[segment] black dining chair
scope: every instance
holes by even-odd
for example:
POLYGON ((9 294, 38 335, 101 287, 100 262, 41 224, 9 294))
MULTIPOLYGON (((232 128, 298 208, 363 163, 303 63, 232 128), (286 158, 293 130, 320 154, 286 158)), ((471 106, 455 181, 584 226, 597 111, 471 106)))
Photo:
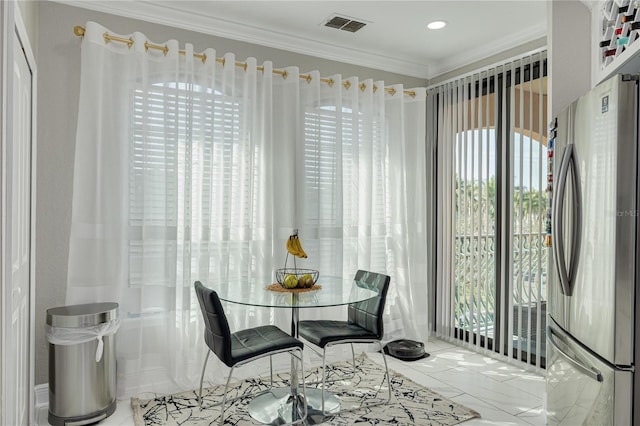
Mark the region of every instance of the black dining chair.
MULTIPOLYGON (((388 386, 388 396, 387 400, 371 401, 365 401, 359 406, 342 411, 349 411, 367 406, 373 406, 388 403, 391 398, 391 383, 386 359, 381 340, 383 336, 383 315, 388 288, 390 284, 390 276, 361 270, 357 270, 354 280, 356 285, 377 291, 377 296, 361 302, 353 303, 348 306, 348 315, 346 321, 323 320, 306 320, 300 321, 298 326, 299 336, 316 346, 322 349, 322 381, 322 409, 323 415, 333 415, 337 412, 325 412, 325 389, 327 381, 326 376, 326 351, 329 346, 348 343, 351 347, 354 377, 356 372, 354 343, 377 343, 384 361, 388 386)), ((375 398, 382 388, 384 381, 384 377, 374 397, 375 398)))
MULTIPOLYGON (((195 281, 194 286, 204 319, 205 326, 204 339, 208 348, 202 371, 198 396, 198 403, 202 410, 202 392, 204 376, 209 355, 212 351, 224 364, 231 368, 225 386, 221 407, 220 424, 224 424, 224 414, 228 387, 234 368, 255 360, 268 356, 270 357, 271 387, 273 387, 273 367, 271 356, 276 354, 288 352, 292 356, 297 356, 301 366, 301 370, 303 387, 304 411, 302 418, 287 424, 296 424, 304 422, 307 416, 306 391, 306 386, 304 382, 303 343, 275 326, 269 325, 246 329, 232 333, 218 295, 215 291, 205 287, 201 282, 195 281)), ((246 394, 229 401, 230 403, 238 399, 248 397, 246 394)))

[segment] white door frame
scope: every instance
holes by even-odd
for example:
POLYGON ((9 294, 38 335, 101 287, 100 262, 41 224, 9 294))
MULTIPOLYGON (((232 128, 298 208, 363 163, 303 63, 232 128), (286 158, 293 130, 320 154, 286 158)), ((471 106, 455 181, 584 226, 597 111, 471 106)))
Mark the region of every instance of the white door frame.
POLYGON ((29 338, 28 419, 29 424, 35 424, 35 397, 34 393, 35 359, 35 283, 36 203, 36 170, 37 146, 36 140, 37 130, 36 121, 37 102, 37 71, 35 58, 22 17, 15 1, 1 1, 0 6, 0 20, 2 27, 0 34, 0 55, 1 59, 0 74, 0 97, 2 104, 0 119, 1 128, 0 139, 1 145, 0 158, 3 170, 0 176, 0 208, 2 220, 0 231, 1 246, 0 279, 1 284, 0 299, 0 365, 0 424, 5 424, 4 413, 8 413, 5 395, 13 390, 8 388, 5 378, 6 372, 13 368, 16 361, 7 356, 8 332, 11 328, 12 298, 12 289, 10 285, 11 269, 11 243, 8 239, 8 230, 10 214, 11 180, 11 158, 8 154, 12 149, 14 129, 13 104, 13 73, 14 53, 13 44, 16 38, 20 43, 32 76, 31 109, 31 157, 30 232, 29 329, 29 338))
MULTIPOLYGON (((6 167, 6 152, 7 138, 10 133, 7 128, 8 90, 8 82, 10 51, 9 46, 12 46, 13 35, 14 21, 14 2, 1 2, 0 7, 0 17, 2 24, 0 34, 0 95, 2 104, 0 110, 0 141, 1 145, 0 158, 2 164, 0 178, 0 208, 2 219, 0 234, 1 243, 0 248, 0 281, 1 285, 0 298, 0 310, 3 314, 6 310, 7 288, 6 271, 8 267, 7 263, 6 230, 7 226, 6 185, 7 174, 6 167)), ((0 315, 0 385, 5 383, 5 373, 8 367, 5 352, 7 334, 5 330, 6 326, 5 315, 0 315)), ((6 401, 4 386, 0 386, 0 423, 5 422, 2 414, 7 412, 5 405, 6 401)))

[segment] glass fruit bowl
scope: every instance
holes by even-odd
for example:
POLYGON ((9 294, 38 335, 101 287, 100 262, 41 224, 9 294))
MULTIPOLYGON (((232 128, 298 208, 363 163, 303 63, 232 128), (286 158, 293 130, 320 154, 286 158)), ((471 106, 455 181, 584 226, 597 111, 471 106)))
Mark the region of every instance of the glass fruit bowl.
POLYGON ((295 268, 283 268, 281 269, 276 269, 275 273, 277 282, 283 287, 288 289, 299 288, 309 288, 316 284, 319 275, 319 271, 311 269, 295 268))

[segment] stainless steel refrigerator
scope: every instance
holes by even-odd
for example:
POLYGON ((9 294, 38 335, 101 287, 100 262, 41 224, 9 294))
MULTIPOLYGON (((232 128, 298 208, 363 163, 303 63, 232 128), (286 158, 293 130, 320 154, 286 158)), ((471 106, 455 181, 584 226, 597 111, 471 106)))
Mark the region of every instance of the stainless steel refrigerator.
POLYGON ((605 81, 574 102, 555 119, 555 139, 551 131, 553 157, 551 219, 552 257, 548 295, 546 398, 547 422, 552 425, 628 425, 640 423, 639 384, 634 371, 638 366, 638 347, 640 327, 636 327, 638 244, 638 82, 636 76, 618 75, 605 81))

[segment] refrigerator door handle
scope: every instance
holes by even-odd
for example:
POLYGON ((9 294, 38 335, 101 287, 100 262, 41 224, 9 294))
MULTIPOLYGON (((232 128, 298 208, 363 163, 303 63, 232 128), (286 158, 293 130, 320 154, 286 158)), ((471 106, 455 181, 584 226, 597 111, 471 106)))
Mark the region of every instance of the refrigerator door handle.
POLYGON ((598 382, 603 382, 604 380, 601 372, 597 369, 583 364, 574 358, 572 357, 559 347, 553 337, 554 333, 551 327, 547 327, 546 334, 547 340, 556 351, 560 354, 575 368, 587 376, 594 380, 598 382))
POLYGON ((554 236, 553 253, 560 283, 560 289, 564 295, 571 296, 571 287, 569 281, 569 277, 565 260, 564 233, 563 221, 564 199, 568 169, 570 164, 573 148, 573 144, 568 144, 563 152, 562 158, 558 175, 558 184, 553 201, 553 209, 552 232, 554 236))
POLYGON ((573 218, 572 222, 573 226, 571 253, 568 274, 567 273, 569 290, 568 297, 572 294, 575 281, 575 277, 578 267, 582 235, 582 198, 579 171, 575 145, 571 143, 570 160, 570 164, 573 188, 572 192, 573 198, 573 218))

